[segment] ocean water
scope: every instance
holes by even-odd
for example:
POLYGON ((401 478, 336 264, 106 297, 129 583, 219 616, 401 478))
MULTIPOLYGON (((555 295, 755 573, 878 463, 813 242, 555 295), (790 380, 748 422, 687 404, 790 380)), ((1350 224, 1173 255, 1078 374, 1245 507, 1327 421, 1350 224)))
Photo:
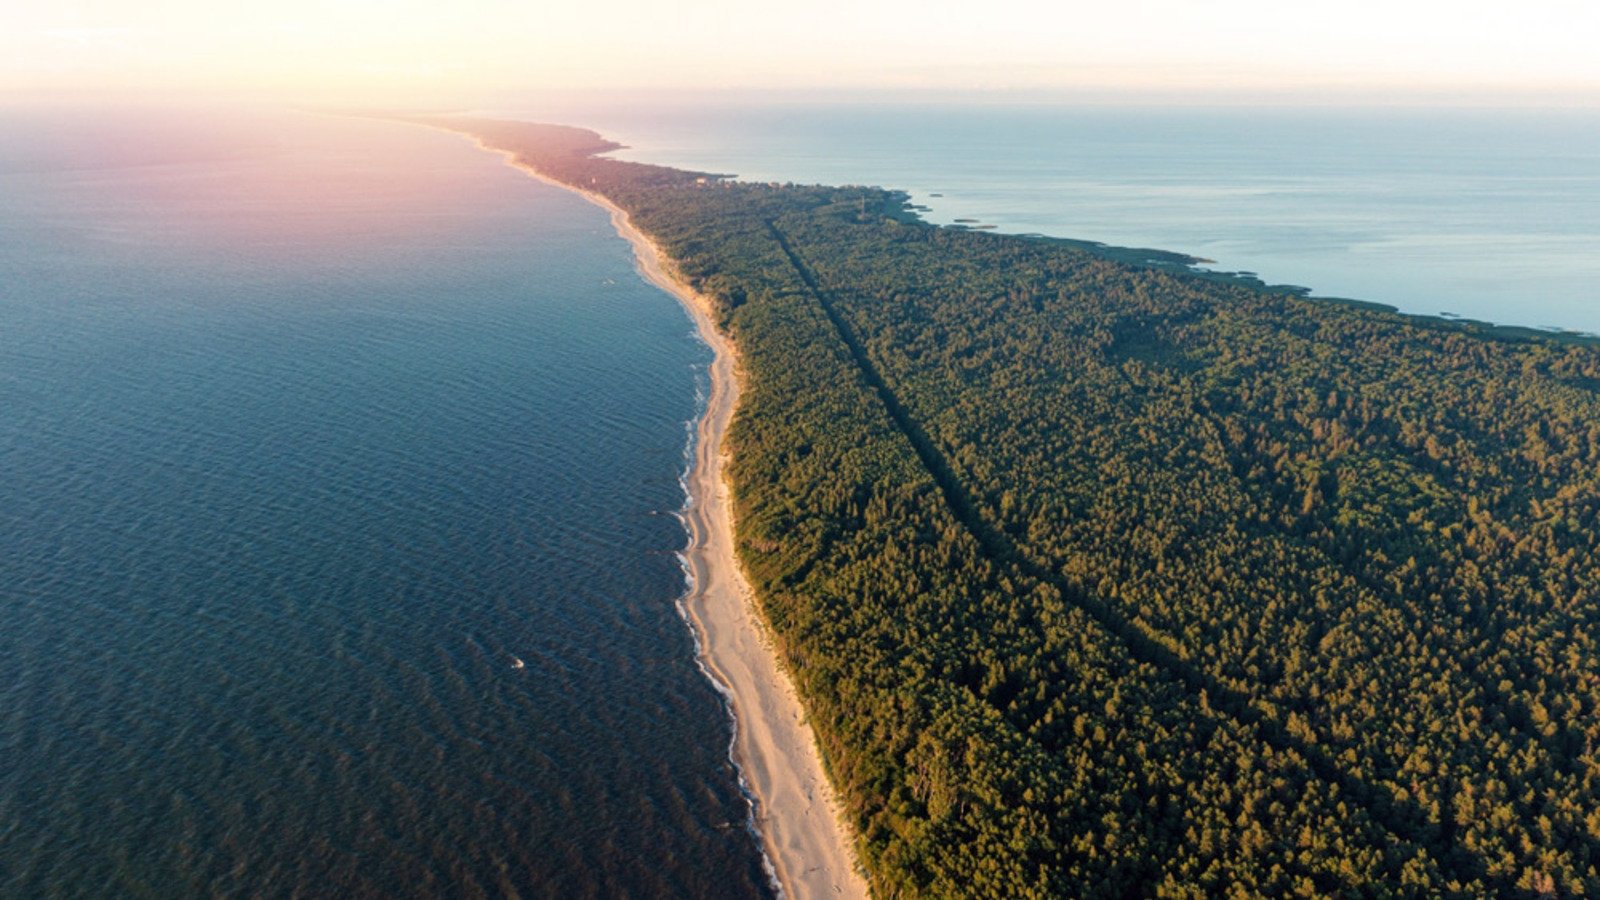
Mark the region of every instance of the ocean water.
POLYGON ((771 895, 728 750, 731 724, 701 670, 675 602, 684 589, 681 473, 710 355, 673 299, 642 282, 602 210, 526 177, 453 135, 373 121, 236 113, 4 110, 0 123, 0 897, 759 897, 771 895))
POLYGON ((1208 268, 1256 273, 1269 283, 1308 286, 1315 295, 1370 300, 1427 316, 1448 313, 1500 323, 1600 333, 1600 109, 1384 109, 1023 105, 1019 104, 861 105, 723 101, 630 103, 614 101, 587 104, 505 103, 503 114, 586 124, 629 146, 622 157, 767 181, 877 185, 908 191, 930 221, 947 225, 964 218, 1009 233, 1032 233, 1175 251, 1212 261, 1208 268))

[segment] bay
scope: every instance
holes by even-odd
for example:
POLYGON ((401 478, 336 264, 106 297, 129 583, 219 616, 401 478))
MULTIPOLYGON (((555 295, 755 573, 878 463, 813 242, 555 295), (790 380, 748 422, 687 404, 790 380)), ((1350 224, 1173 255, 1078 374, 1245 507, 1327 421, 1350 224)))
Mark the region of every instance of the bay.
POLYGON ((503 101, 502 115, 586 124, 629 146, 620 157, 765 181, 875 185, 907 191, 932 223, 988 225, 1002 233, 1030 233, 1179 252, 1210 261, 1205 268, 1255 273, 1269 283, 1308 287, 1314 295, 1375 301, 1419 315, 1453 314, 1495 323, 1600 332, 1600 109, 1083 105, 956 100, 935 103, 774 101, 731 95, 689 101, 503 101))

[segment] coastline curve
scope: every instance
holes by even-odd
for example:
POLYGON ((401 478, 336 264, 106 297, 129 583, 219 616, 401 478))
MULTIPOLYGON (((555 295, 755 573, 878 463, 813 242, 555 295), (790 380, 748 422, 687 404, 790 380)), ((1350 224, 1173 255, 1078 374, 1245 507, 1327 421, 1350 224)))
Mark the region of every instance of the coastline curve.
POLYGON ((735 551, 731 496, 726 483, 723 441, 736 408, 740 390, 737 349, 716 327, 711 302, 677 277, 659 247, 631 223, 627 213, 606 197, 554 180, 468 131, 432 125, 474 140, 480 148, 503 155, 508 165, 547 184, 575 193, 608 211, 615 231, 632 245, 639 275, 677 300, 690 315, 700 339, 713 351, 708 396, 695 432, 683 517, 690 540, 682 555, 688 589, 679 602, 694 634, 701 665, 728 707, 733 721, 732 759, 751 804, 754 824, 778 892, 789 900, 869 900, 870 891, 854 851, 854 836, 843 816, 797 692, 779 660, 735 551))

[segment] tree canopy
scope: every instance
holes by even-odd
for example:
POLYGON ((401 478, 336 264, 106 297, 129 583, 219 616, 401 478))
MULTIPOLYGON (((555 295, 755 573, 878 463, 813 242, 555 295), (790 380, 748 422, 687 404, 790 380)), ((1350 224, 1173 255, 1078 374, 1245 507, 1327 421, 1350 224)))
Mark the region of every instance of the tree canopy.
POLYGON ((1600 686, 1595 630, 1600 571, 1600 348, 1335 304, 1134 262, 1078 244, 929 226, 908 215, 903 196, 872 188, 756 185, 594 156, 613 145, 577 128, 456 121, 551 178, 611 198, 707 296, 740 350, 745 390, 730 437, 740 552, 859 836, 872 887, 879 897, 1544 896, 1600 894, 1600 770, 1595 757, 1600 686))

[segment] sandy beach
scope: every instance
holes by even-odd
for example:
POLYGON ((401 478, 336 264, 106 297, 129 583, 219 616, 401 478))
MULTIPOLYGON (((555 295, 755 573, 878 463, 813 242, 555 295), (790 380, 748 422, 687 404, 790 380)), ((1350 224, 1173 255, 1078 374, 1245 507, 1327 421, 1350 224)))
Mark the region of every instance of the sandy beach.
POLYGON ((612 207, 614 225, 634 244, 641 271, 647 279, 678 297, 691 310, 701 335, 715 352, 708 406, 699 424, 695 458, 691 472, 688 517, 691 540, 687 555, 694 586, 684 602, 700 639, 704 663, 725 691, 737 723, 734 758, 755 801, 758 830, 785 896, 798 899, 827 897, 868 898, 867 885, 856 869, 854 855, 802 707, 786 673, 779 666, 754 606, 753 596, 734 554, 731 502, 724 478, 722 442, 738 398, 737 362, 733 347, 715 328, 704 300, 669 275, 655 246, 629 225, 625 214, 612 207))
POLYGON ((709 301, 678 279, 658 246, 631 224, 626 213, 602 196, 561 184, 516 161, 513 154, 479 142, 481 147, 504 155, 512 166, 554 186, 573 191, 609 211, 614 229, 631 243, 641 276, 679 300, 692 316, 701 337, 714 351, 707 406, 698 426, 695 454, 688 480, 689 498, 686 515, 691 540, 685 554, 692 582, 683 604, 697 635, 703 663, 730 706, 737 726, 732 756, 753 803, 757 829, 777 883, 788 900, 820 898, 866 900, 871 894, 855 860, 853 836, 843 821, 802 706, 786 672, 780 666, 735 553, 731 499, 724 478, 723 440, 739 397, 737 349, 715 326, 709 301))

